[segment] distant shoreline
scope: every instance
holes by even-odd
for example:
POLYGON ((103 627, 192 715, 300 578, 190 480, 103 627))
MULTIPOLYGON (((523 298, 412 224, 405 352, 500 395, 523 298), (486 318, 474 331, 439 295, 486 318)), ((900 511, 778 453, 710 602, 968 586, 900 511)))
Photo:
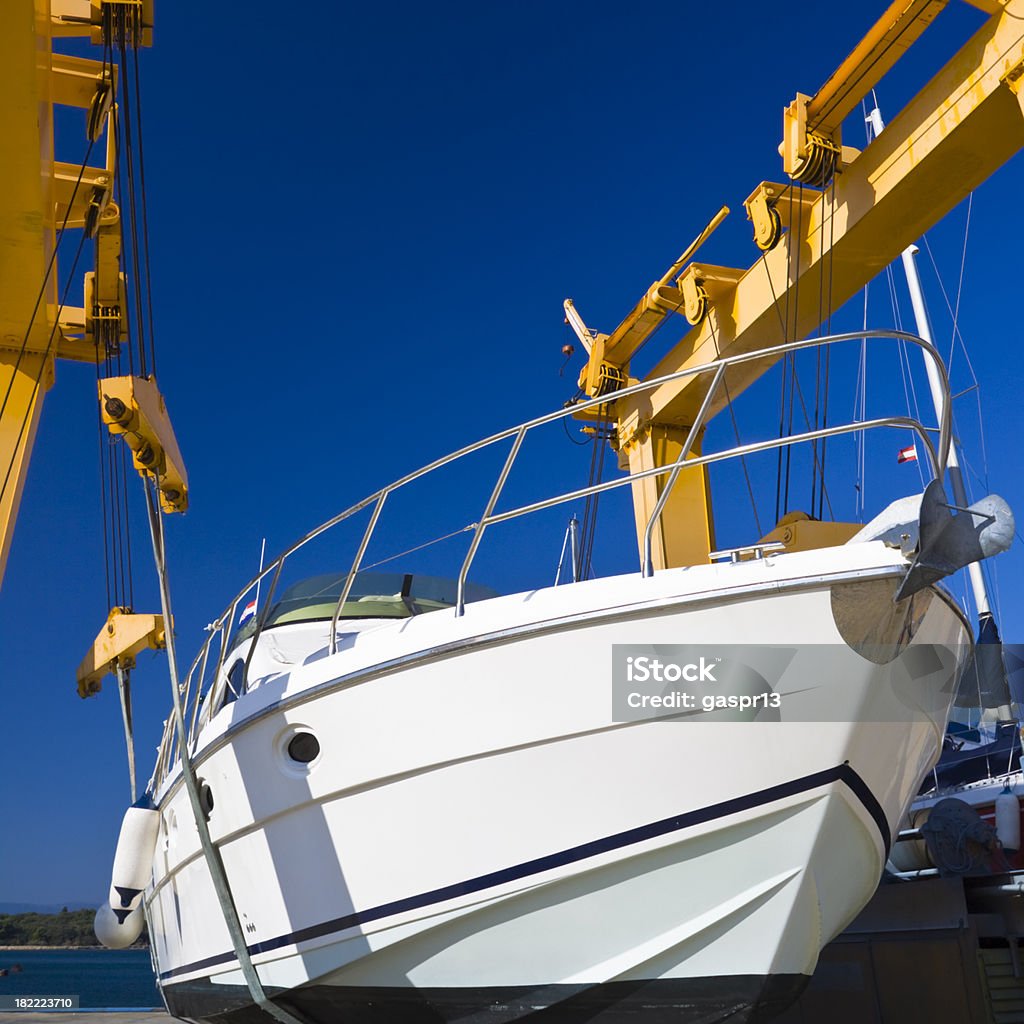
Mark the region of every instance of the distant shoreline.
MULTIPOLYGON (((38 951, 55 950, 92 950, 104 952, 108 951, 106 947, 99 945, 0 945, 0 952, 38 951)), ((148 950, 149 946, 131 946, 127 949, 148 950)), ((120 952, 124 950, 116 950, 120 952)))

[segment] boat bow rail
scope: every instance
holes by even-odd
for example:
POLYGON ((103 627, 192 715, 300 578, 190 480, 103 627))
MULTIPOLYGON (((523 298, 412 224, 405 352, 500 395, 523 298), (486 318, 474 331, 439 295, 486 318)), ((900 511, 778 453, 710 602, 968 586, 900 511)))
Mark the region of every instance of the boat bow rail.
MULTIPOLYGON (((951 444, 951 397, 947 372, 936 347, 913 333, 885 329, 844 333, 794 341, 728 357, 649 380, 565 408, 502 431, 456 451, 402 477, 342 511, 303 536, 255 575, 208 628, 208 635, 181 686, 183 702, 188 711, 189 745, 195 750, 200 727, 211 717, 214 702, 206 699, 213 685, 221 676, 232 642, 231 631, 239 610, 264 581, 269 580, 246 657, 241 682, 242 693, 252 656, 264 631, 285 564, 299 549, 368 508, 370 517, 356 549, 333 613, 328 643, 331 654, 336 653, 339 620, 388 498, 407 485, 484 449, 510 441, 509 450, 480 517, 438 540, 469 532, 471 538, 457 577, 457 596, 452 613, 461 617, 465 607, 467 578, 487 528, 556 506, 622 487, 650 477, 668 477, 640 538, 640 572, 652 577, 651 537, 680 473, 686 469, 850 433, 881 428, 913 430, 924 452, 932 480, 941 480, 951 444), (907 343, 918 346, 935 369, 941 385, 941 413, 937 427, 927 427, 910 416, 892 416, 860 420, 733 446, 716 452, 687 457, 709 418, 709 412, 731 366, 759 361, 774 361, 791 352, 863 341, 907 343), (711 382, 678 457, 672 462, 502 511, 494 511, 527 435, 542 426, 587 412, 598 413, 618 400, 653 390, 668 382, 711 374, 711 382)), ((163 781, 176 761, 176 738, 171 719, 166 725, 149 791, 153 792, 163 781)))

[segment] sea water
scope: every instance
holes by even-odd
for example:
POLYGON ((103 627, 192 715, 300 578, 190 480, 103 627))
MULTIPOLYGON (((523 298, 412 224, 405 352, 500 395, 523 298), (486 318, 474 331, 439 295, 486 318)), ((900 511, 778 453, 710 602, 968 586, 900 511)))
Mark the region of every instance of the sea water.
POLYGON ((0 977, 0 996, 79 996, 81 1008, 162 1008, 162 1001, 157 991, 148 949, 111 950, 87 949, 20 950, 0 951, 0 970, 7 969, 9 974, 0 977), (21 965, 21 972, 10 972, 15 965, 21 965))

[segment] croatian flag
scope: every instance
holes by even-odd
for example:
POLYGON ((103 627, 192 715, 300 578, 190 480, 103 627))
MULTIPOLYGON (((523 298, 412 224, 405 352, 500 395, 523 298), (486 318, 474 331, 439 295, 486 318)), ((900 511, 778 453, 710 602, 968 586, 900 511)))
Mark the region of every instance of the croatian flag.
POLYGON ((245 606, 240 614, 238 622, 242 623, 255 614, 256 608, 256 600, 251 601, 245 606))
POLYGON ((898 463, 903 463, 913 461, 917 461, 917 453, 915 444, 899 450, 897 459, 898 463))

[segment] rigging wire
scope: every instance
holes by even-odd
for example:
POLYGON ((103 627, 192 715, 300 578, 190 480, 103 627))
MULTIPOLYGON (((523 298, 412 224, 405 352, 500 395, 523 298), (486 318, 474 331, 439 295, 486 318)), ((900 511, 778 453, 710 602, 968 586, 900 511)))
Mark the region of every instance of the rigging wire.
MULTIPOLYGON (((959 304, 959 295, 955 311, 950 302, 943 280, 927 237, 924 235, 923 241, 948 311, 953 319, 953 337, 960 341, 960 349, 966 363, 972 383, 970 387, 959 393, 956 397, 974 389, 979 429, 979 441, 984 472, 985 488, 989 487, 988 481, 989 477, 986 437, 984 427, 985 420, 979 381, 964 338, 958 326, 959 304)), ((966 253, 967 235, 965 230, 964 243, 964 254, 966 253)))
POLYGON ((360 571, 368 571, 377 567, 453 538, 464 533, 473 531, 476 524, 472 523, 452 531, 442 536, 425 542, 388 556, 366 566, 360 571))
MULTIPOLYGON (((593 548, 595 542, 600 493, 590 493, 585 499, 582 525, 580 531, 579 566, 578 580, 585 580, 591 577, 593 548)), ((605 442, 609 439, 610 420, 603 406, 599 406, 599 416, 595 425, 595 431, 592 443, 593 447, 587 487, 594 487, 602 482, 606 455, 605 442)))
MULTIPOLYGON (((907 344, 902 340, 897 340, 897 353, 908 416, 921 422, 921 414, 914 376, 907 344)), ((898 332, 904 330, 893 269, 891 265, 885 268, 894 325, 898 332)), ((922 491, 925 485, 924 473, 920 459, 915 462, 922 491)), ((916 437, 911 438, 916 444, 916 437)))
MULTIPOLYGON (((106 595, 106 603, 108 608, 113 607, 111 584, 111 552, 107 524, 111 513, 108 507, 107 496, 106 457, 109 445, 108 432, 103 422, 100 404, 97 400, 96 408, 98 431, 98 459, 100 468, 101 486, 102 529, 103 537, 104 563, 106 595)), ((99 383, 101 379, 100 360, 96 360, 97 395, 99 391, 99 383)))
MULTIPOLYGON (((830 335, 832 330, 834 268, 835 216, 836 212, 835 181, 833 176, 831 190, 830 211, 829 215, 830 225, 828 284, 827 303, 826 334, 830 335)), ((822 429, 828 427, 831 358, 832 346, 826 346, 824 353, 824 390, 822 414, 822 429)), ((824 503, 828 437, 822 437, 821 442, 821 487, 818 497, 818 520, 824 519, 824 503)))
MULTIPOLYGON (((950 310, 952 319, 952 330, 950 346, 950 353, 947 370, 952 375, 952 363, 955 350, 955 343, 959 333, 958 324, 965 270, 973 201, 973 191, 968 197, 957 289, 955 307, 950 310)), ((949 305, 937 266, 925 236, 925 241, 929 256, 934 267, 948 305, 949 305)), ((963 346, 965 353, 967 346, 963 346)))
MULTIPOLYGON (((132 123, 131 106, 124 95, 128 87, 125 41, 129 34, 125 11, 107 19, 105 32, 108 57, 113 65, 115 39, 119 50, 119 91, 125 99, 124 111, 115 103, 110 121, 118 164, 115 176, 115 198, 121 213, 118 225, 125 276, 136 288, 124 291, 126 306, 119 321, 99 320, 96 325, 97 345, 103 345, 103 374, 97 361, 98 399, 102 377, 123 376, 123 358, 127 356, 129 375, 135 375, 136 363, 144 376, 148 370, 139 311, 139 273, 136 224, 140 212, 134 185, 135 174, 130 152, 132 123), (121 344, 122 319, 126 345, 121 344), (129 235, 125 231, 125 217, 129 218, 129 235), (124 201, 126 180, 128 201, 124 201)), ((134 608, 133 532, 131 527, 129 478, 132 474, 129 449, 106 430, 100 414, 99 428, 101 452, 100 459, 101 506, 104 518, 106 572, 110 579, 108 600, 111 606, 134 608)))
MULTIPOLYGON (((767 281, 772 295, 773 305, 779 318, 783 344, 787 339, 786 324, 771 277, 771 273, 767 263, 766 253, 762 251, 761 260, 764 267, 767 281)), ((780 410, 779 437, 782 437, 786 392, 787 369, 790 353, 785 353, 781 363, 781 390, 779 406, 780 410)), ((775 515, 774 522, 778 523, 780 515, 782 447, 777 452, 775 515)))
MULTIPOLYGON (((786 316, 783 342, 789 341, 791 335, 795 337, 796 327, 799 322, 800 246, 789 244, 787 248, 787 281, 793 281, 793 286, 786 289, 786 316), (789 316, 790 308, 790 296, 792 296, 793 326, 791 331, 789 316), (794 248, 796 252, 794 262, 794 248)), ((791 436, 793 429, 794 405, 794 393, 798 383, 796 360, 796 353, 790 353, 789 407, 785 433, 791 436)), ((786 446, 783 458, 785 469, 782 506, 783 515, 789 510, 789 491, 792 460, 792 446, 786 446)), ((801 239, 804 207, 803 200, 803 184, 798 184, 798 190, 796 238, 801 239)), ((790 191, 791 215, 790 223, 792 224, 792 211, 793 193, 792 186, 790 191)), ((783 435, 780 430, 780 440, 783 435)))
MULTIPOLYGON (((866 431, 862 430, 855 433, 855 514, 859 521, 863 522, 866 506, 866 431)), ((866 418, 867 378, 867 337, 861 340, 855 389, 853 418, 854 422, 863 422, 866 418)), ((869 301, 869 285, 865 285, 863 292, 862 330, 866 333, 867 329, 869 301)))
MULTIPOLYGON (((822 215, 819 226, 819 246, 818 275, 819 279, 817 319, 820 333, 820 325, 823 321, 825 272, 824 241, 825 221, 822 215)), ((813 429, 818 430, 820 415, 822 359, 821 346, 815 348, 815 376, 813 429)), ((812 447, 812 467, 810 501, 809 507, 811 516, 814 516, 817 498, 818 454, 819 438, 814 438, 811 443, 812 447)), ((823 214, 825 193, 823 190, 821 199, 823 214)))
POLYGON ((568 440, 575 446, 587 446, 591 443, 591 439, 585 439, 581 441, 574 438, 570 432, 567 421, 568 417, 563 417, 560 421, 563 427, 563 429, 568 440))
MULTIPOLYGON (((765 536, 761 524, 751 479, 745 455, 741 454, 739 458, 744 476, 758 537, 765 536)), ((727 374, 723 373, 721 380, 725 394, 737 446, 741 448, 742 442, 734 406, 728 386, 727 374)), ((716 351, 720 350, 717 334, 717 329, 709 318, 708 323, 716 351)))
MULTIPOLYGON (((799 378, 795 372, 795 361, 792 372, 787 376, 790 382, 790 394, 789 423, 785 433, 791 434, 794 408, 793 400, 794 394, 799 400, 805 425, 810 429, 810 421, 799 378)), ((766 272, 775 307, 780 319, 783 344, 788 340, 788 333, 782 314, 778 297, 771 279, 770 273, 765 261, 766 272)), ((781 489, 779 483, 781 476, 781 453, 777 471, 777 479, 776 524, 781 516, 778 514, 780 510, 779 499, 781 489)), ((826 486, 823 493, 830 517, 835 517, 827 487, 826 486)), ((788 512, 788 464, 785 475, 787 482, 784 507, 788 512)), ((785 413, 783 409, 780 419, 780 427, 779 438, 786 436, 781 425, 782 417, 785 413)), ((785 359, 783 359, 783 376, 787 378, 785 359)), ((788 306, 789 292, 793 289, 788 289, 786 293, 788 306)), ((786 446, 787 453, 794 446, 786 446)), ((782 446, 777 450, 782 451, 782 446)))

